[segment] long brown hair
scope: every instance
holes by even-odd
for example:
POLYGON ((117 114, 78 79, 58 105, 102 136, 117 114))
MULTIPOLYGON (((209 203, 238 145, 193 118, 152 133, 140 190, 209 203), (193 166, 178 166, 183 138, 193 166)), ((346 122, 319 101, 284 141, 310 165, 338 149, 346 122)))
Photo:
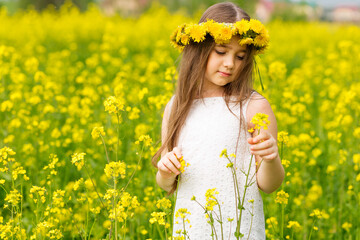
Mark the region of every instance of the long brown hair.
MULTIPOLYGON (((155 167, 159 158, 164 150, 170 151, 177 145, 177 141, 182 127, 186 119, 193 101, 196 98, 202 98, 202 91, 208 58, 215 45, 215 43, 211 36, 206 36, 206 39, 200 43, 191 43, 184 48, 181 61, 177 86, 172 105, 168 122, 167 135, 162 141, 162 145, 153 157, 152 162, 155 167)), ((230 97, 234 98, 235 103, 240 104, 240 110, 242 107, 242 101, 248 98, 252 90, 252 73, 254 58, 254 52, 251 46, 247 46, 245 58, 239 70, 236 74, 233 82, 229 83, 224 86, 224 97, 226 104, 230 111, 229 103, 230 97)), ((250 20, 249 15, 243 10, 233 3, 229 2, 214 4, 204 12, 199 22, 200 23, 211 19, 217 22, 234 23, 243 19, 250 20)), ((240 120, 239 137, 244 121, 242 114, 240 114, 240 120)), ((177 180, 174 185, 169 194, 175 190, 177 185, 177 180)))

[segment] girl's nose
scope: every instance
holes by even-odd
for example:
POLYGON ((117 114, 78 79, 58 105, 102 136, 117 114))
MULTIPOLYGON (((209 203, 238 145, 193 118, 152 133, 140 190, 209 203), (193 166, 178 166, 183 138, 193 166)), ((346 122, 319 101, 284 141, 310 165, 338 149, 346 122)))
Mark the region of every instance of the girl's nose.
POLYGON ((230 56, 228 56, 224 59, 224 63, 223 63, 225 67, 230 68, 228 69, 232 69, 234 65, 234 59, 233 57, 229 55, 230 56))

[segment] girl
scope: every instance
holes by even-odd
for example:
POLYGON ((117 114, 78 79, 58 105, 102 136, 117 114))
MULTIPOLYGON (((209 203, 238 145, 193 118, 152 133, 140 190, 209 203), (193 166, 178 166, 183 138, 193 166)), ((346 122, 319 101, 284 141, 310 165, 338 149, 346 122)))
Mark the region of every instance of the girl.
MULTIPOLYGON (((265 227, 262 200, 259 189, 266 193, 274 192, 282 184, 284 172, 278 152, 277 143, 277 126, 275 117, 268 101, 252 89, 252 72, 255 55, 266 48, 268 41, 267 31, 259 21, 250 19, 247 13, 234 4, 226 2, 213 5, 205 11, 198 24, 181 25, 172 37, 173 44, 183 50, 176 93, 165 108, 162 127, 162 145, 153 158, 153 163, 158 169, 156 179, 159 186, 171 194, 177 189, 175 212, 186 207, 184 218, 188 220, 185 225, 186 237, 195 240, 216 238, 223 236, 227 239, 239 239, 239 235, 251 239, 265 239, 265 227), (247 188, 245 197, 243 214, 241 220, 240 234, 236 232, 236 221, 231 220, 239 215, 234 190, 233 174, 227 166, 229 162, 219 155, 226 148, 229 154, 234 153, 234 163, 237 173, 237 179, 240 191, 244 191, 245 175, 241 173, 250 167, 250 176, 256 175, 256 183, 247 188), (222 224, 216 221, 211 228, 200 204, 204 206, 209 197, 205 198, 206 191, 213 188, 222 211, 213 210, 222 224), (247 132, 254 126, 250 121, 256 113, 268 114, 270 123, 267 130, 261 130, 260 134, 247 132), (179 178, 181 163, 180 158, 184 159, 189 165, 179 178), (257 170, 255 160, 259 166, 257 170), (251 158, 252 153, 256 158, 251 158), (161 160, 157 161, 161 154, 161 160)), ((173 237, 185 230, 182 219, 174 217, 173 237)))

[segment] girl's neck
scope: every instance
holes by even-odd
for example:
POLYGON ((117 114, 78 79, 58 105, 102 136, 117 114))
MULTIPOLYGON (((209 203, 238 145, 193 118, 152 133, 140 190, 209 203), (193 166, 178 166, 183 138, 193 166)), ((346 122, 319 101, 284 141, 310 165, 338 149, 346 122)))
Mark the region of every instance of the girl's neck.
MULTIPOLYGON (((224 92, 223 89, 218 89, 220 90, 212 91, 203 91, 201 95, 202 95, 202 98, 220 97, 224 96, 224 92)), ((198 96, 195 98, 199 98, 198 96)))

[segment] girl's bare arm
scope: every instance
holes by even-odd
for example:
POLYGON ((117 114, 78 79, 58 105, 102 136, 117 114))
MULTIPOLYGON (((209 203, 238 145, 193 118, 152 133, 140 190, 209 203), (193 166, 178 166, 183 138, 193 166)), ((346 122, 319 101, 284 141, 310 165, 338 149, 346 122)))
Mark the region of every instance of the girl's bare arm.
MULTIPOLYGON (((163 189, 168 192, 171 190, 177 175, 180 174, 179 168, 181 166, 178 160, 182 155, 179 148, 175 147, 172 151, 168 152, 165 150, 162 152, 160 161, 157 164, 158 171, 156 175, 156 181, 159 186, 163 189)), ((169 115, 169 106, 167 105, 165 109, 163 118, 162 127, 162 140, 166 138, 169 115)))
POLYGON ((251 138, 248 139, 248 143, 251 144, 250 150, 255 156, 256 161, 260 166, 257 173, 257 183, 259 187, 263 192, 267 193, 271 193, 281 186, 285 175, 284 169, 281 163, 281 160, 279 156, 277 142, 277 125, 275 116, 268 101, 264 98, 263 98, 258 94, 253 94, 255 95, 253 100, 249 102, 247 113, 248 125, 249 129, 254 126, 249 122, 256 113, 264 113, 268 115, 270 123, 267 130, 261 129, 259 136, 255 130, 251 138))

